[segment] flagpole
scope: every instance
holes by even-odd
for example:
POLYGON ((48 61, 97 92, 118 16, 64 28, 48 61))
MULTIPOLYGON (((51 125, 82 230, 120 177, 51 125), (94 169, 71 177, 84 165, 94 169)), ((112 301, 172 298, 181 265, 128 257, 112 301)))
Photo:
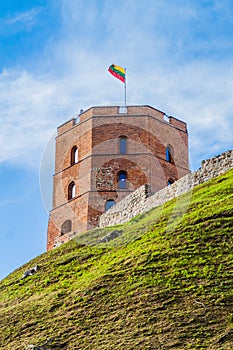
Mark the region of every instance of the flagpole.
POLYGON ((109 66, 108 70, 114 77, 118 79, 122 82, 124 83, 124 106, 126 110, 126 68, 123 68, 114 64, 113 64, 109 66))
POLYGON ((125 70, 125 76, 124 89, 124 103, 126 109, 126 67, 125 70))

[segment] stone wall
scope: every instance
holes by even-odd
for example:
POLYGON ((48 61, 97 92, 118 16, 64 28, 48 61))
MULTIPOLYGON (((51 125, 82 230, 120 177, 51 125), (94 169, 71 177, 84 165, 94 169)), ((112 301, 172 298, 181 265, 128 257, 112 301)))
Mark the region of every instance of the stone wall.
POLYGON ((123 200, 112 207, 105 213, 100 216, 99 221, 99 226, 102 227, 114 225, 120 223, 126 222, 147 209, 146 206, 146 199, 151 195, 150 191, 150 187, 146 184, 145 184, 123 199, 123 200))
MULTIPOLYGON (((47 250, 51 249, 58 244, 65 242, 75 233, 80 234, 97 226, 100 215, 104 213, 108 201, 113 200, 117 203, 144 184, 150 184, 151 190, 156 192, 165 187, 168 182, 176 181, 188 173, 188 136, 186 123, 171 117, 164 118, 164 113, 149 106, 127 106, 123 112, 119 107, 103 106, 101 107, 93 107, 84 112, 80 112, 78 120, 74 119, 58 127, 58 134, 56 138, 55 171, 53 179, 53 206, 50 212, 47 236, 47 250), (69 232, 63 232, 62 227, 67 221, 71 223, 69 232), (122 137, 126 140, 125 150, 120 148, 122 137), (77 152, 78 156, 74 162, 74 148, 77 152), (75 184, 75 190, 71 195, 70 190, 75 184), (121 182, 121 174, 127 178, 121 182), (169 157, 166 156, 169 147, 169 157)), ((124 208, 123 219, 127 220, 141 212, 141 204, 147 190, 145 186, 142 194, 133 194, 131 207, 126 200, 128 211, 124 208)), ((115 217, 122 221, 121 214, 114 213, 115 217)))
POLYGON ((132 218, 139 214, 149 210, 166 202, 178 196, 187 192, 198 185, 222 174, 233 167, 233 150, 224 153, 213 158, 203 161, 200 169, 183 177, 171 185, 153 194, 151 193, 148 185, 143 185, 134 192, 126 197, 120 202, 115 205, 99 217, 99 227, 111 226, 129 221, 132 218))

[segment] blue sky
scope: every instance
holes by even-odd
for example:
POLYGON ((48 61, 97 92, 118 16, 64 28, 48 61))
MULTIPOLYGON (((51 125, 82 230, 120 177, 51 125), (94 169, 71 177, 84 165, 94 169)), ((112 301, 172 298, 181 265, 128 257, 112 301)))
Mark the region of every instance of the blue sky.
POLYGON ((24 263, 45 251, 49 201, 49 182, 52 166, 52 140, 58 126, 82 110, 95 105, 123 103, 122 83, 112 77, 107 71, 108 66, 113 63, 127 68, 127 103, 136 105, 145 104, 150 105, 187 122, 190 136, 190 156, 193 169, 198 169, 202 160, 232 148, 233 92, 233 2, 229 0, 117 0, 9 0, 0 2, 0 105, 1 109, 0 130, 0 232, 1 236, 0 257, 0 279, 24 263))

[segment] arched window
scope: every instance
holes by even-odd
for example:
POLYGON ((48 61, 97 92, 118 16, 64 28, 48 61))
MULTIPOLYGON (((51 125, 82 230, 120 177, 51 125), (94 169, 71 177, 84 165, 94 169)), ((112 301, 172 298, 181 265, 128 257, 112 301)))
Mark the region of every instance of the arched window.
POLYGON ((121 189, 126 189, 127 187, 127 173, 124 171, 120 171, 118 175, 118 188, 121 189))
POLYGON ((166 147, 166 161, 172 163, 173 161, 172 156, 173 150, 172 152, 172 148, 170 145, 166 147))
POLYGON ((61 229, 61 235, 63 235, 69 232, 71 232, 72 228, 72 224, 71 220, 67 220, 62 224, 61 229))
POLYGON ((121 136, 119 139, 119 153, 122 154, 126 154, 127 152, 127 137, 125 136, 121 136))
POLYGON ((78 150, 77 146, 74 146, 71 151, 71 165, 73 165, 77 163, 78 161, 78 150))
POLYGON ((108 199, 105 204, 105 211, 109 210, 114 204, 115 206, 115 201, 112 199, 108 199))
POLYGON ((174 180, 170 178, 171 179, 168 179, 167 185, 169 186, 173 184, 174 182, 174 180))
POLYGON ((68 200, 73 199, 71 198, 75 198, 76 192, 76 187, 74 182, 71 182, 68 187, 68 200))

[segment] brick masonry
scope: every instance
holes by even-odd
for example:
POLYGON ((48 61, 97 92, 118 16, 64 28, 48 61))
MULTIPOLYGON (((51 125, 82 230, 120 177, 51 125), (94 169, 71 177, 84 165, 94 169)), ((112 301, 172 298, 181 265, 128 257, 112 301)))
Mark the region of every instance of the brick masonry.
POLYGON ((189 173, 188 158, 188 135, 186 123, 173 117, 168 117, 162 112, 150 106, 129 106, 122 111, 119 107, 93 107, 80 114, 77 119, 73 118, 59 127, 56 139, 55 174, 53 184, 53 207, 50 213, 48 229, 47 249, 51 249, 55 246, 67 241, 72 235, 81 233, 98 225, 99 218, 105 211, 106 201, 113 200, 117 203, 130 194, 138 201, 141 197, 141 190, 135 191, 143 185, 148 184, 146 191, 156 192, 167 186, 169 180, 175 181, 189 173), (119 172, 125 172, 127 175, 125 188, 119 188, 119 172), (121 137, 125 137, 127 141, 126 152, 122 154, 119 147, 121 137), (72 151, 75 146, 78 150, 78 162, 72 163, 72 151), (69 199, 69 191, 71 183, 75 185, 75 195, 69 199), (166 150, 169 145, 171 152, 171 159, 167 162, 166 155, 166 150), (70 232, 62 231, 63 225, 71 228, 70 232))
POLYGON ((213 158, 203 161, 200 169, 181 178, 171 185, 153 194, 149 186, 145 184, 139 188, 133 193, 124 198, 123 200, 115 205, 99 217, 99 227, 110 226, 123 223, 128 221, 137 215, 163 204, 170 200, 188 192, 196 186, 222 174, 233 167, 233 150, 224 153, 213 158))

